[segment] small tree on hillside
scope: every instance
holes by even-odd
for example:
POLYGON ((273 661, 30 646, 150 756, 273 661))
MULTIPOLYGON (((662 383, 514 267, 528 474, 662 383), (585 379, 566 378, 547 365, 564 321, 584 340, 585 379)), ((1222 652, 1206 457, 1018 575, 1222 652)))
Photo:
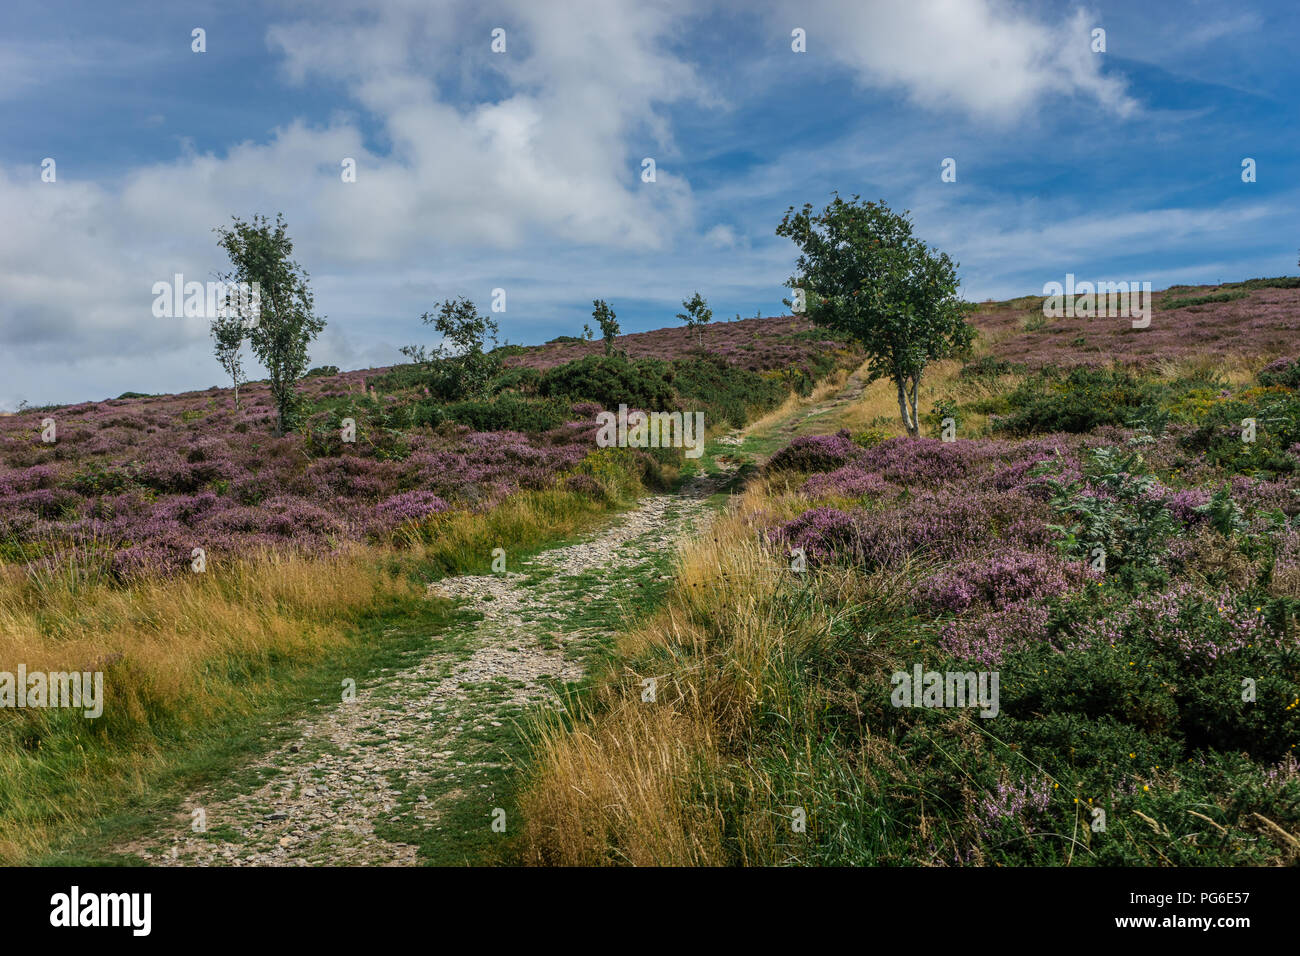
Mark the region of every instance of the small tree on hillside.
POLYGON ((917 408, 919 384, 927 364, 969 347, 975 331, 964 317, 974 307, 958 298, 957 263, 913 236, 913 225, 906 212, 894 213, 883 201, 862 203, 857 195, 847 202, 835 194, 831 203, 818 214, 809 203, 797 212, 791 206, 775 233, 792 239, 801 251, 788 286, 802 293, 808 317, 816 324, 848 333, 867 351, 871 379, 889 378, 896 387, 900 415, 910 436, 919 435, 917 408))
POLYGON ((604 300, 593 300, 593 316, 596 320, 602 333, 605 350, 605 354, 609 356, 614 354, 614 340, 621 330, 616 320, 616 314, 604 300))
POLYGON ((444 339, 432 353, 423 346, 404 346, 400 350, 414 362, 438 367, 443 374, 435 384, 441 396, 447 399, 478 399, 487 396, 493 377, 501 370, 502 356, 491 354, 484 346, 489 340, 494 348, 497 342, 498 324, 492 317, 479 314, 474 303, 465 297, 444 300, 437 314, 425 312, 421 317, 423 324, 432 324, 444 339))
POLYGON ((227 253, 234 268, 222 278, 228 285, 244 283, 257 285, 260 303, 256 319, 246 333, 252 350, 268 372, 272 397, 278 412, 277 433, 281 435, 295 426, 298 409, 296 383, 308 366, 308 345, 324 329, 325 321, 314 314, 314 300, 305 270, 290 258, 293 247, 283 216, 279 214, 273 224, 264 216, 255 216, 248 222, 232 216, 232 227, 218 228, 219 244, 227 253))
POLYGON ((678 313, 676 317, 685 322, 689 330, 694 331, 698 342, 702 340, 702 327, 712 319, 712 310, 708 308, 707 301, 696 291, 690 299, 683 300, 684 313, 678 313))
POLYGON ((242 346, 248 334, 245 318, 238 309, 228 307, 219 311, 210 322, 210 333, 214 342, 214 353, 223 370, 231 377, 233 383, 235 408, 240 409, 239 388, 243 380, 242 355, 242 346))

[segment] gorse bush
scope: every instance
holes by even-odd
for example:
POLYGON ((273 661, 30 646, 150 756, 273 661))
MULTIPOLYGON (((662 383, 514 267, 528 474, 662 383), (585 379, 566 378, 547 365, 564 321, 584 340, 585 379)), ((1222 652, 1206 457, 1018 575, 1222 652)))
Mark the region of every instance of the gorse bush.
POLYGON ((548 370, 541 375, 537 390, 542 396, 562 397, 577 401, 587 400, 599 403, 602 407, 615 409, 621 404, 647 411, 663 411, 678 408, 677 394, 672 386, 673 372, 669 363, 653 359, 629 360, 621 356, 602 355, 586 357, 548 370))
POLYGON ((506 393, 490 401, 450 403, 443 408, 447 420, 466 425, 477 431, 514 431, 532 433, 544 432, 558 427, 572 418, 571 402, 561 399, 528 399, 506 393))
POLYGON ((1078 367, 1063 375, 1049 371, 1025 380, 1008 395, 1006 400, 1012 412, 996 422, 995 430, 1013 435, 1026 435, 1039 432, 1085 433, 1103 425, 1124 425, 1146 413, 1167 395, 1167 387, 1129 371, 1078 367))
POLYGON ((725 423, 740 428, 752 417, 776 407, 790 391, 800 392, 803 382, 790 383, 782 379, 765 377, 756 373, 729 365, 722 359, 710 356, 674 360, 671 364, 671 385, 679 396, 682 406, 692 411, 704 411, 707 422, 725 423))
POLYGON ((1273 386, 1278 385, 1292 389, 1300 389, 1300 360, 1289 358, 1283 358, 1274 361, 1259 372, 1258 379, 1259 383, 1264 386, 1273 386))

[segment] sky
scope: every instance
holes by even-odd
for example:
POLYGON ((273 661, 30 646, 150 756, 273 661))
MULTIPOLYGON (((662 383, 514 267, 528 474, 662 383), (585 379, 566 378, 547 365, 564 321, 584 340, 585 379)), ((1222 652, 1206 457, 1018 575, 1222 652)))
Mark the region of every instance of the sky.
POLYGON ((437 342, 419 317, 447 298, 466 295, 488 313, 497 288, 501 339, 526 345, 581 331, 595 297, 610 301, 626 333, 677 324, 682 300, 699 290, 719 319, 781 314, 797 250, 773 231, 788 208, 856 194, 910 211, 920 237, 958 260, 963 296, 974 301, 1038 293, 1069 273, 1088 280, 1208 283, 1296 273, 1300 198, 1300 11, 1293 2, 1007 2, 1003 0, 757 0, 723 3, 640 0, 439 0, 159 3, 46 2, 0 6, 0 409, 225 385, 204 318, 155 316, 156 282, 207 282, 229 267, 214 230, 237 217, 283 213, 327 327, 312 347, 312 364, 362 368, 398 363, 401 345, 437 342))

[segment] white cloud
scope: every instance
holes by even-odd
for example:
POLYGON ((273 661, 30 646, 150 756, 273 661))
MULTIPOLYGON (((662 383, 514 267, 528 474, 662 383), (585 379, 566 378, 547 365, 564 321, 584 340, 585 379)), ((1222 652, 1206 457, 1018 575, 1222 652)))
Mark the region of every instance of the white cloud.
POLYGON ((901 89, 914 103, 925 108, 957 110, 983 120, 1010 124, 1052 96, 1085 97, 1118 116, 1131 115, 1137 108, 1120 79, 1102 73, 1104 55, 1091 52, 1090 30, 1100 24, 1097 17, 1079 9, 1071 18, 1052 23, 1036 19, 1004 0, 870 0, 851 4, 831 0, 810 0, 796 8, 770 11, 769 17, 807 29, 808 57, 826 54, 853 69, 864 86, 901 89))

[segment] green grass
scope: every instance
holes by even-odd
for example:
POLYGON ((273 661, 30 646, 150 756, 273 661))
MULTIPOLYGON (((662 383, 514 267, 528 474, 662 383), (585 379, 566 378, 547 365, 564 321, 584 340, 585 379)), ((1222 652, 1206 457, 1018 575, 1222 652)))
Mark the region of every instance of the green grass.
MULTIPOLYGON (((452 626, 467 619, 448 602, 412 597, 369 609, 351 631, 348 643, 307 666, 273 665, 264 676, 278 692, 259 696, 251 707, 177 744, 170 758, 142 781, 141 793, 124 801, 118 809, 88 823, 85 832, 71 836, 58 848, 31 861, 37 865, 144 865, 138 857, 113 853, 112 848, 152 829, 156 822, 180 811, 183 800, 196 790, 211 788, 217 797, 248 789, 265 778, 268 768, 248 768, 249 758, 268 752, 296 737, 295 720, 337 706, 343 675, 360 683, 386 669, 407 666, 430 650, 429 636, 439 633, 455 634, 452 626)), ((437 648, 454 653, 445 643, 437 648)), ((225 831, 209 831, 212 838, 225 831)))

